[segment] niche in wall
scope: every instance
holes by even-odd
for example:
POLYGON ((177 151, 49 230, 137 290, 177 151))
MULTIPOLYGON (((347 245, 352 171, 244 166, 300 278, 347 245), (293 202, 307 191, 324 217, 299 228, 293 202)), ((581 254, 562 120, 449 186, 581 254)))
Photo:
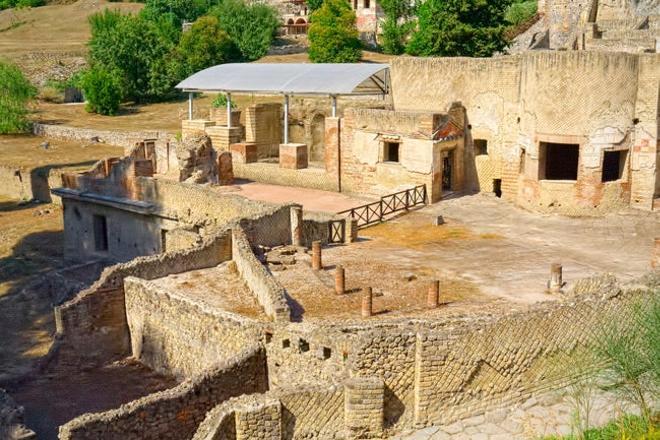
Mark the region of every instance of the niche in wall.
POLYGON ((539 150, 539 180, 577 180, 578 173, 579 153, 579 144, 573 144, 551 143, 541 142, 539 150))
POLYGON ((96 251, 108 251, 108 241, 107 220, 105 216, 101 215, 94 215, 93 220, 94 242, 96 251))
POLYGON ((484 139, 475 139, 473 140, 474 146, 474 152, 475 156, 486 155, 488 154, 488 141, 484 139))
POLYGON ((386 162, 400 162, 400 142, 385 141, 383 144, 383 160, 386 162))
POLYGON ((603 155, 602 182, 616 181, 622 179, 624 175, 624 170, 627 154, 627 150, 620 150, 616 151, 605 151, 603 155))

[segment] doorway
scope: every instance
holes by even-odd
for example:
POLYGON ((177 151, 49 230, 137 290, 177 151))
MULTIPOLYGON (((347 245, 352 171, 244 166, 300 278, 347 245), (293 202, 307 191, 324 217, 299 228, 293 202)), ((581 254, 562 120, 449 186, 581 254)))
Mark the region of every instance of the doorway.
POLYGON ((453 161, 454 155, 453 151, 449 151, 443 155, 442 170, 443 168, 442 177, 442 191, 450 191, 452 188, 452 179, 453 161))

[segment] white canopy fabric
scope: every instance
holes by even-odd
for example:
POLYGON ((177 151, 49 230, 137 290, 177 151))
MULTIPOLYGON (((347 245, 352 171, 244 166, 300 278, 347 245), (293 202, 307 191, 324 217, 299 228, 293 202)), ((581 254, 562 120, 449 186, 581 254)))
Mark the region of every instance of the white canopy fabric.
POLYGON ((388 84, 389 64, 302 64, 233 63, 218 65, 198 72, 179 83, 175 88, 190 92, 204 91, 211 92, 280 94, 287 95, 379 95, 388 93, 388 84))

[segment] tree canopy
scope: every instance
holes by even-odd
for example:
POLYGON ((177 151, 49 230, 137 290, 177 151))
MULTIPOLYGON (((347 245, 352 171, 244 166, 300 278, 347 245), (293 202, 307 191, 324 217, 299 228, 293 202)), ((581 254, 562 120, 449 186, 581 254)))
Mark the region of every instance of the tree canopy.
POLYGON ((361 57, 361 43, 358 37, 355 14, 346 0, 325 0, 320 8, 311 15, 311 24, 308 32, 309 46, 309 59, 314 62, 329 62, 342 63, 357 62, 361 57))
POLYGON ((504 15, 512 0, 425 0, 417 9, 418 27, 406 48, 406 52, 412 55, 425 56, 481 56, 486 57, 505 48, 507 44, 504 34, 506 28, 504 15))

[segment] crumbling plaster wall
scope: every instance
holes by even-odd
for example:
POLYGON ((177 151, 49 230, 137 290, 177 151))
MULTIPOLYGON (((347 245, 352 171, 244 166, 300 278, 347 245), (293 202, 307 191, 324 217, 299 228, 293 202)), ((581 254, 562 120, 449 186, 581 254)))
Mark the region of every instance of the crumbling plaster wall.
POLYGON ((148 281, 133 277, 129 277, 124 279, 126 314, 131 340, 132 356, 156 371, 174 376, 180 379, 192 377, 203 372, 208 366, 234 357, 246 347, 260 339, 260 333, 255 323, 238 315, 221 311, 195 299, 159 287, 148 281))
MULTIPOLYGON (((409 188, 412 186, 425 184, 430 195, 430 201, 439 201, 441 194, 441 150, 454 150, 456 157, 463 157, 462 139, 448 142, 440 142, 433 140, 433 132, 448 116, 429 113, 405 112, 371 109, 347 109, 342 120, 341 132, 341 173, 342 191, 382 195, 409 188), (388 162, 384 156, 384 141, 400 142, 397 162, 388 162)), ((462 182, 463 166, 462 159, 455 168, 455 182, 462 182)))
POLYGON ((191 439, 200 423, 204 420, 206 413, 214 407, 227 399, 244 394, 265 392, 267 388, 265 364, 265 354, 260 344, 252 344, 233 357, 214 366, 173 388, 155 393, 106 412, 82 415, 60 427, 59 440, 122 440, 165 439, 178 440, 191 439))
POLYGON ((490 179, 502 179, 503 196, 531 209, 574 215, 596 214, 628 205, 651 210, 656 184, 658 94, 657 77, 658 55, 586 52, 549 52, 545 51, 487 59, 437 58, 403 58, 392 61, 393 100, 397 110, 441 111, 457 100, 466 107, 468 128, 466 175, 467 188, 485 190, 490 179), (543 185, 538 182, 538 148, 541 141, 581 144, 579 177, 558 201, 553 195, 554 184, 543 185), (645 148, 631 149, 630 177, 603 186, 601 180, 603 150, 630 148, 634 144, 643 144, 645 148), (475 159, 472 142, 475 138, 488 140, 488 156, 475 159), (643 132, 634 124, 645 120, 643 132), (525 151, 524 167, 520 165, 525 151), (638 159, 644 150, 644 160, 638 159))

